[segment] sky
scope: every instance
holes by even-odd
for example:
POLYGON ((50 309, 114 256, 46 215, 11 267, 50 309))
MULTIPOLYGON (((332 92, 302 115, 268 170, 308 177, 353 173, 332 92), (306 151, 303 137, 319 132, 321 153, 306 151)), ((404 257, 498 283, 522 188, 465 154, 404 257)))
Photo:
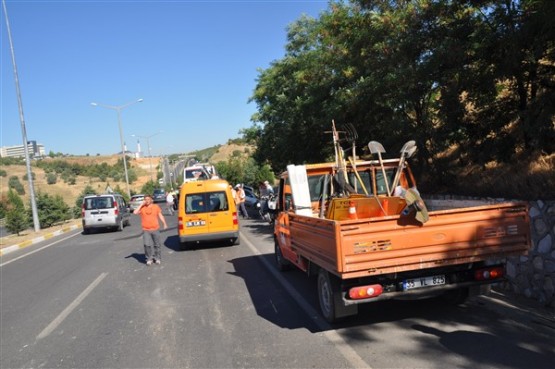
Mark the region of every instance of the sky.
MULTIPOLYGON (((252 126, 251 116, 256 112, 256 104, 247 102, 253 93, 259 73, 284 56, 288 26, 303 15, 315 18, 328 8, 328 0, 299 1, 295 0, 219 0, 128 1, 76 0, 71 1, 5 0, 18 75, 27 138, 45 146, 46 155, 50 152, 77 155, 110 155, 121 151, 118 111, 113 107, 119 107, 123 137, 128 150, 137 152, 137 139, 145 153, 150 148, 152 156, 189 152, 225 143, 230 139, 240 137, 239 130, 252 126)), ((11 53, 4 11, 2 7, 1 34, 0 146, 23 145, 23 139, 11 53)))

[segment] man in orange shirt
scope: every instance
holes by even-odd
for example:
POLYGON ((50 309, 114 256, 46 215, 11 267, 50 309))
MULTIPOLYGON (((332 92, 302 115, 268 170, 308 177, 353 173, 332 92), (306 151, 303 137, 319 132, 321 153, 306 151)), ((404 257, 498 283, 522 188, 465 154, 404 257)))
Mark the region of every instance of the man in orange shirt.
POLYGON ((154 261, 157 265, 161 263, 161 247, 159 226, 159 220, 161 221, 165 229, 167 229, 167 225, 161 209, 158 205, 153 203, 152 195, 145 195, 144 200, 140 207, 134 210, 134 214, 140 215, 143 232, 143 240, 146 260, 146 264, 151 265, 154 261))

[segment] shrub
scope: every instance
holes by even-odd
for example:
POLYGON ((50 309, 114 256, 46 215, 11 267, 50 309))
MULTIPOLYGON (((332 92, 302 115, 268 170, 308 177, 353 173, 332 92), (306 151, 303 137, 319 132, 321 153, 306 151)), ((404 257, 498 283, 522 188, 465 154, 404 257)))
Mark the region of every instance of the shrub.
POLYGON ((15 190, 19 195, 24 195, 25 193, 24 187, 23 186, 19 180, 20 179, 16 176, 11 176, 9 179, 8 183, 8 187, 15 190))
POLYGON ((133 169, 129 169, 128 172, 128 179, 130 184, 134 182, 138 179, 138 177, 135 170, 133 169))
POLYGON ((18 235, 22 231, 28 228, 30 222, 30 218, 25 210, 25 208, 22 200, 17 193, 10 188, 8 194, 8 205, 6 213, 6 229, 12 233, 16 233, 18 235))
POLYGON ((48 173, 46 176, 47 184, 50 185, 56 184, 57 180, 57 175, 54 173, 48 173))
POLYGON ((0 219, 1 219, 5 218, 8 207, 8 205, 7 198, 3 195, 1 199, 0 200, 0 219))
POLYGON ((46 228, 50 227, 56 223, 70 219, 70 210, 68 206, 60 195, 57 195, 53 197, 47 194, 38 193, 36 199, 38 216, 41 228, 46 228))
MULTIPOLYGON (((28 181, 29 178, 27 173, 23 176, 23 180, 28 181)), ((32 179, 35 180, 36 178, 36 176, 34 172, 31 172, 32 179)))
POLYGON ((90 195, 97 194, 97 193, 91 185, 87 185, 83 190, 78 196, 75 202, 75 206, 81 209, 83 199, 86 195, 90 195))

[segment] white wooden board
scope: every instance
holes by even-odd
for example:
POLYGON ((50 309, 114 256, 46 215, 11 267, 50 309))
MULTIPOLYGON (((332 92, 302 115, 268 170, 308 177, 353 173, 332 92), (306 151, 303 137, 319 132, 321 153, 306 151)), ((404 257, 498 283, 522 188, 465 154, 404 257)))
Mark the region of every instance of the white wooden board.
POLYGON ((301 215, 312 216, 311 202, 307 177, 306 168, 303 164, 297 166, 292 164, 287 166, 287 169, 291 185, 293 200, 295 207, 295 213, 301 215))

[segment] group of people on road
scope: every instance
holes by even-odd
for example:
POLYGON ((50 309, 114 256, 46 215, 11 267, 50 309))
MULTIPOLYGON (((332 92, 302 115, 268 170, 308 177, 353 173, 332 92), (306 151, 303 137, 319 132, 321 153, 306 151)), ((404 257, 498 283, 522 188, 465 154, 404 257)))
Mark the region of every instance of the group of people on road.
MULTIPOLYGON (((143 203, 132 213, 140 216, 143 233, 143 241, 146 261, 146 265, 161 264, 160 222, 165 230, 167 228, 167 224, 161 207, 154 203, 151 195, 145 195, 143 203)), ((234 187, 230 185, 234 201, 243 219, 250 219, 245 205, 246 196, 243 184, 238 184, 234 187)), ((174 193, 168 192, 166 196, 166 209, 169 215, 173 215, 177 207, 178 197, 178 192, 174 193)), ((265 199, 267 204, 268 197, 274 190, 267 180, 259 183, 259 190, 261 199, 265 199)))

